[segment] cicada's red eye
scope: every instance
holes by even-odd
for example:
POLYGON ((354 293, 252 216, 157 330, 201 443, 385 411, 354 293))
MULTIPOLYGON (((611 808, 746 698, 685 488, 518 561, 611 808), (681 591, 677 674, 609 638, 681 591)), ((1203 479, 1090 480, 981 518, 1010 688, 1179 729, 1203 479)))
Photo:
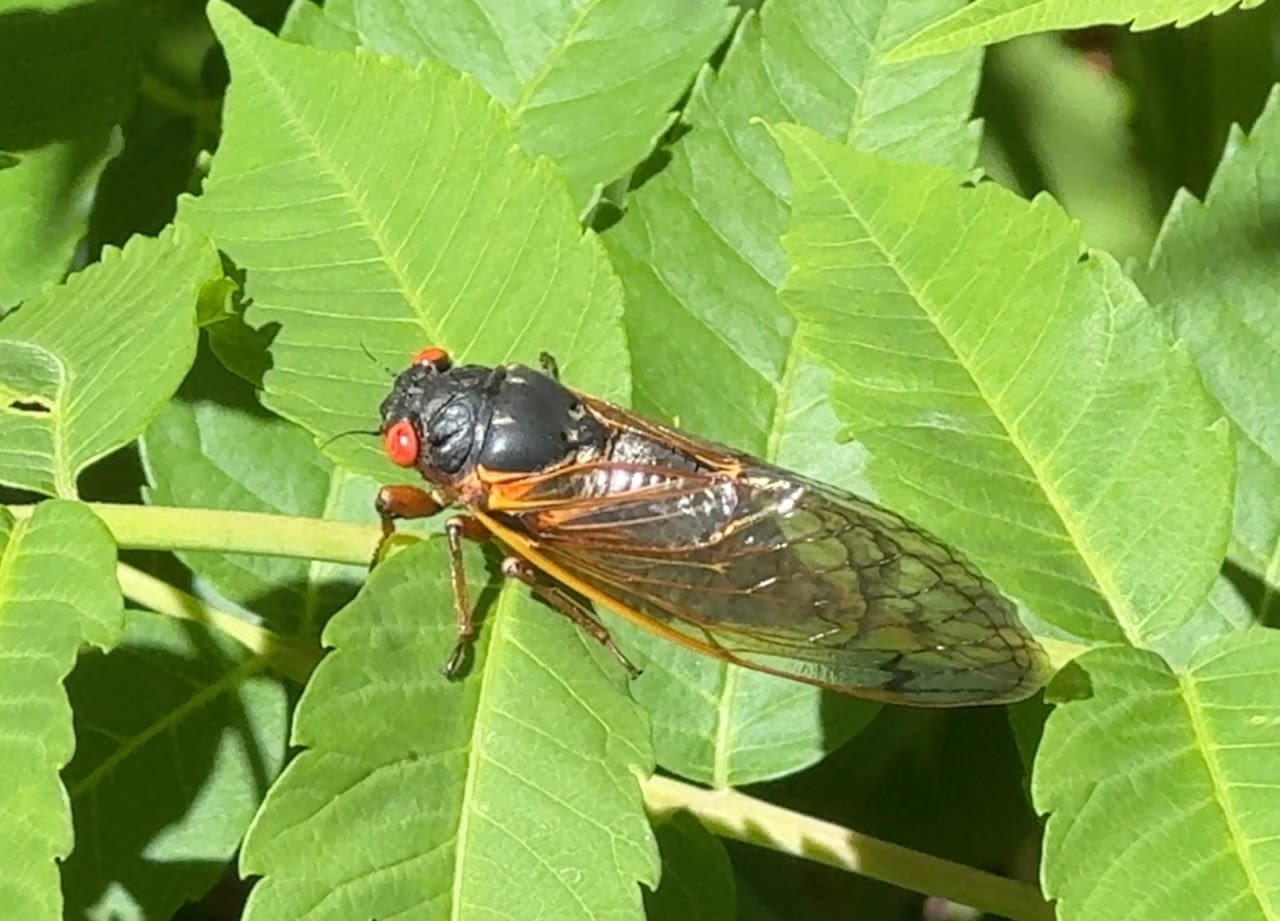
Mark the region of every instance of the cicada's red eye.
POLYGON ((418 352, 413 359, 413 364, 429 366, 438 372, 448 371, 452 364, 451 357, 446 350, 436 347, 428 347, 418 352))
POLYGON ((392 424, 383 434, 384 453, 395 464, 402 467, 413 467, 417 462, 420 445, 419 437, 411 422, 405 418, 392 424))

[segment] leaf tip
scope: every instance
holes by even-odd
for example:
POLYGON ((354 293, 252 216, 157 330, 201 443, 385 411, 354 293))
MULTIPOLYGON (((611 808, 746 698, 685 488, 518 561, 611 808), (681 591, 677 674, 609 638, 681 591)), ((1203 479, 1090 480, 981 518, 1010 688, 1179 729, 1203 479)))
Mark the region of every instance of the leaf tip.
POLYGON ((261 31, 246 15, 226 0, 208 0, 205 7, 206 16, 220 44, 226 47, 230 38, 253 38, 255 32, 261 31))
POLYGON ((206 17, 220 36, 225 28, 230 25, 234 29, 234 25, 244 19, 243 15, 232 5, 224 0, 208 0, 205 6, 206 17))

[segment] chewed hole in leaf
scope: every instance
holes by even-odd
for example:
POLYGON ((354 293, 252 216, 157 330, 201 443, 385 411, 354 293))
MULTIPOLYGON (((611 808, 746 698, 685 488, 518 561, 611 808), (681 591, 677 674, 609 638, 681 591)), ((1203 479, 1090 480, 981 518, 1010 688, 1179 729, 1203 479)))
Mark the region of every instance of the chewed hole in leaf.
POLYGON ((49 415, 55 410, 65 376, 60 358, 44 347, 30 342, 11 340, 0 340, 0 413, 49 415))

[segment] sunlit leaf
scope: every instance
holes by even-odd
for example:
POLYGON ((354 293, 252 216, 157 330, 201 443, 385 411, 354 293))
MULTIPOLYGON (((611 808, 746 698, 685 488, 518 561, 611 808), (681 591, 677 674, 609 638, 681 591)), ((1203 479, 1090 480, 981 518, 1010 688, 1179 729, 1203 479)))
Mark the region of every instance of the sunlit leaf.
POLYGON ((123 250, 105 249, 102 261, 72 276, 65 284, 43 292, 0 321, 0 482, 39 492, 74 496, 77 475, 89 464, 137 437, 172 395, 194 359, 196 339, 195 306, 202 286, 222 276, 218 255, 208 240, 188 227, 174 225, 155 238, 135 237, 123 250))
POLYGON ((642 917, 638 882, 655 885, 658 855, 641 803, 639 779, 652 765, 643 713, 618 690, 621 668, 604 654, 565 657, 563 647, 590 643, 562 616, 529 602, 522 587, 501 590, 484 622, 472 669, 455 683, 438 671, 454 642, 447 556, 442 540, 412 546, 378 567, 355 601, 331 621, 324 638, 334 649, 314 674, 297 712, 292 742, 306 748, 273 788, 244 846, 242 872, 263 875, 251 897, 246 919, 331 919, 411 917, 524 917, 534 904, 543 916, 562 920, 642 917))
MULTIPOLYGON (((254 27, 230 7, 215 3, 210 13, 226 49, 232 72, 223 137, 202 196, 184 201, 182 211, 217 240, 220 247, 247 273, 245 321, 270 343, 270 367, 263 380, 263 405, 324 436, 374 428, 390 383, 382 365, 401 369, 423 345, 442 345, 467 362, 536 361, 540 349, 554 352, 567 379, 614 399, 628 393, 628 370, 620 325, 620 293, 602 248, 592 235, 580 232, 568 194, 551 169, 531 163, 517 148, 499 110, 474 83, 432 63, 410 66, 365 52, 341 53, 290 45, 254 27)), ((384 481, 406 476, 382 457, 376 438, 339 438, 325 449, 348 467, 384 481)))
POLYGON ((960 175, 934 168, 899 165, 831 143, 805 128, 776 127, 792 172, 795 205, 786 245, 792 264, 785 293, 788 304, 813 325, 821 354, 833 370, 834 409, 872 456, 869 472, 886 502, 967 551, 986 573, 1048 626, 1091 642, 1120 642, 1153 648, 1191 618, 1218 573, 1226 543, 1233 467, 1224 421, 1201 385, 1185 349, 1174 344, 1112 258, 1100 253, 1081 257, 1078 229, 1047 198, 1028 203, 989 183, 972 189, 960 175))
POLYGON ((1268 585, 1261 612, 1265 617, 1280 576, 1280 428, 1275 399, 1280 390, 1280 314, 1276 313, 1274 219, 1280 200, 1280 97, 1274 94, 1248 136, 1233 132, 1203 205, 1184 192, 1175 199, 1148 267, 1136 273, 1136 280, 1188 348, 1210 392, 1219 400, 1236 433, 1237 477, 1231 552, 1233 559, 1268 585))
POLYGON ((354 21, 364 45, 411 60, 436 59, 472 76, 509 110, 522 148, 531 156, 547 156, 563 169, 577 204, 589 202, 595 187, 621 178, 647 155, 672 121, 671 109, 701 66, 725 36, 735 11, 722 0, 535 0, 514 4, 500 0, 354 0, 354 21))
POLYGON ((115 548, 105 527, 85 506, 55 500, 40 505, 28 520, 16 521, 7 510, 0 508, 0 702, 5 730, 0 736, 0 776, 8 780, 0 789, 0 812, 5 818, 5 833, 0 836, 0 902, 8 916, 36 921, 60 921, 64 917, 57 862, 71 851, 73 842, 70 809, 59 771, 71 757, 74 745, 70 707, 62 684, 82 644, 87 641, 104 648, 116 642, 122 629, 121 601, 115 574, 115 548))
POLYGON ((964 8, 932 24, 891 51, 892 59, 904 60, 1000 42, 1027 34, 1102 25, 1130 25, 1136 29, 1149 29, 1169 25, 1183 26, 1207 16, 1220 14, 1234 8, 1245 9, 1259 5, 1263 0, 976 0, 964 8))
POLYGON ((1143 921, 1183 918, 1271 919, 1280 911, 1280 812, 1274 807, 1280 790, 1280 634, 1258 629, 1227 635, 1202 647, 1184 668, 1171 669, 1151 653, 1129 649, 1098 650, 1081 659, 1092 683, 1092 698, 1060 706, 1048 720, 1036 765, 1033 790, 1038 808, 1048 812, 1043 877, 1046 894, 1057 899, 1061 921, 1107 917, 1143 921), (1166 876, 1154 868, 1174 868, 1166 876))

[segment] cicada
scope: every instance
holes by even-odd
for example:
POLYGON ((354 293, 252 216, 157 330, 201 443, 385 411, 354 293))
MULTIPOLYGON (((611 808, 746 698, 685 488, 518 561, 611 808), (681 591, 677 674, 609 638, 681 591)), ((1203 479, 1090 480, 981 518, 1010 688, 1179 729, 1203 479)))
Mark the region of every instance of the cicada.
POLYGON ((386 486, 376 500, 386 543, 397 519, 430 515, 455 505, 462 511, 446 521, 458 639, 443 671, 453 677, 462 669, 475 629, 462 559, 463 539, 494 539, 505 549, 502 572, 529 585, 534 593, 608 647, 631 672, 636 670, 585 600, 608 609, 660 636, 721 660, 826 688, 888 702, 937 706, 1008 702, 1031 695, 1046 679, 1046 655, 1018 619, 1015 606, 958 551, 888 508, 710 441, 694 437, 563 385, 549 355, 540 367, 456 365, 442 348, 419 351, 381 406, 381 436, 386 456, 398 466, 415 469, 430 486, 386 486))

